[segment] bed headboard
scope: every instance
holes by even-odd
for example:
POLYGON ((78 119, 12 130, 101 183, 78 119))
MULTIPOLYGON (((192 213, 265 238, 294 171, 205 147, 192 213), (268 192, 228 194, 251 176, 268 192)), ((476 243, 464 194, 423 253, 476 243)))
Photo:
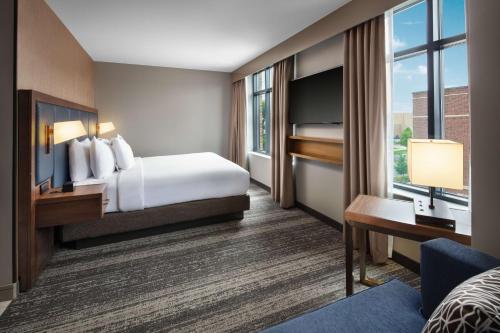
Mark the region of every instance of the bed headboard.
POLYGON ((51 187, 61 186, 68 177, 67 143, 54 145, 51 137, 50 148, 50 154, 45 152, 45 125, 52 125, 58 121, 81 120, 89 136, 95 135, 98 118, 97 110, 32 90, 19 90, 18 95, 17 136, 16 182, 17 186, 16 196, 17 232, 17 275, 19 279, 21 291, 31 288, 40 269, 50 257, 51 247, 44 247, 44 245, 53 243, 54 232, 52 228, 36 228, 35 216, 36 200, 39 193, 40 183, 51 178, 51 187))
POLYGON ((84 125, 87 135, 79 138, 80 140, 86 137, 96 136, 97 112, 83 110, 72 107, 57 105, 38 100, 35 106, 36 147, 35 152, 36 157, 35 164, 35 184, 37 185, 50 178, 53 187, 59 187, 63 185, 65 181, 69 180, 68 153, 68 143, 66 142, 54 145, 52 140, 49 154, 46 152, 45 141, 45 129, 47 125, 52 128, 55 122, 80 120, 84 125))

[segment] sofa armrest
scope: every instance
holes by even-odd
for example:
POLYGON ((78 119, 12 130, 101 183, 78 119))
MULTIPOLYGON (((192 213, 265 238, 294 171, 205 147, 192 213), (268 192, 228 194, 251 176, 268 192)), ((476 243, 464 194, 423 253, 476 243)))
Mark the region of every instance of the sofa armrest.
POLYGON ((476 250, 474 250, 451 240, 441 238, 421 243, 421 262, 420 267, 421 281, 422 311, 425 318, 429 318, 435 309, 451 290, 464 281, 473 276, 500 265, 500 260, 476 250))

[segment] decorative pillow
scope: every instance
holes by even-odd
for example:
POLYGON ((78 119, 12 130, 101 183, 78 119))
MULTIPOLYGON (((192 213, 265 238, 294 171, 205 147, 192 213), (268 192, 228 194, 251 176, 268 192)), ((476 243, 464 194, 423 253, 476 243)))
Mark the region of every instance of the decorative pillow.
POLYGON ((76 182, 84 180, 92 176, 92 171, 90 167, 90 146, 91 144, 90 140, 87 138, 81 142, 76 139, 72 140, 69 145, 69 161, 70 177, 72 181, 76 182))
POLYGON ((99 179, 103 179, 113 174, 115 170, 116 164, 115 158, 112 150, 109 144, 104 140, 99 139, 94 137, 91 142, 90 151, 90 164, 94 177, 99 179))
POLYGON ((426 324, 422 332, 459 332, 463 333, 468 332, 500 332, 500 266, 468 279, 451 291, 447 296, 435 310, 426 324))
POLYGON ((115 155, 117 165, 119 169, 126 170, 134 166, 135 162, 134 155, 132 150, 129 144, 119 135, 115 138, 111 139, 111 146, 115 155))

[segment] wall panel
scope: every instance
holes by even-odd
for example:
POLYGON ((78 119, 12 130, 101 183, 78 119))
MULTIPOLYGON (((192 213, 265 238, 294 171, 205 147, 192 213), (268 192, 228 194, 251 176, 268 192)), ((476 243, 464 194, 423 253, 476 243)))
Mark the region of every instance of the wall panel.
POLYGON ((17 89, 30 89, 87 106, 94 107, 94 62, 60 20, 43 0, 18 0, 18 31, 17 60, 18 64, 17 75, 17 89))

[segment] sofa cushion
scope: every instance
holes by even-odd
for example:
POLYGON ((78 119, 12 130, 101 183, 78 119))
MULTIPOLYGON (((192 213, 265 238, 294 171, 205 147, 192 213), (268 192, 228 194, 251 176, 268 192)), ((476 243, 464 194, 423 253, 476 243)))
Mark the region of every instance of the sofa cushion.
POLYGON ((451 291, 436 309, 422 331, 426 333, 433 332, 496 332, 500 331, 500 266, 468 279, 451 291))
POLYGON ((375 332, 420 332, 426 323, 420 312, 421 300, 418 291, 397 280, 393 280, 379 286, 365 290, 350 297, 343 299, 314 311, 290 320, 265 330, 265 333, 285 332, 290 333, 297 332, 306 333, 335 332, 362 332, 366 333, 375 332))
POLYGON ((422 311, 425 318, 429 318, 432 313, 446 296, 458 285, 471 277, 500 265, 500 260, 478 251, 464 246, 451 240, 441 238, 425 242, 421 244, 421 267, 420 271, 421 279, 422 311))

